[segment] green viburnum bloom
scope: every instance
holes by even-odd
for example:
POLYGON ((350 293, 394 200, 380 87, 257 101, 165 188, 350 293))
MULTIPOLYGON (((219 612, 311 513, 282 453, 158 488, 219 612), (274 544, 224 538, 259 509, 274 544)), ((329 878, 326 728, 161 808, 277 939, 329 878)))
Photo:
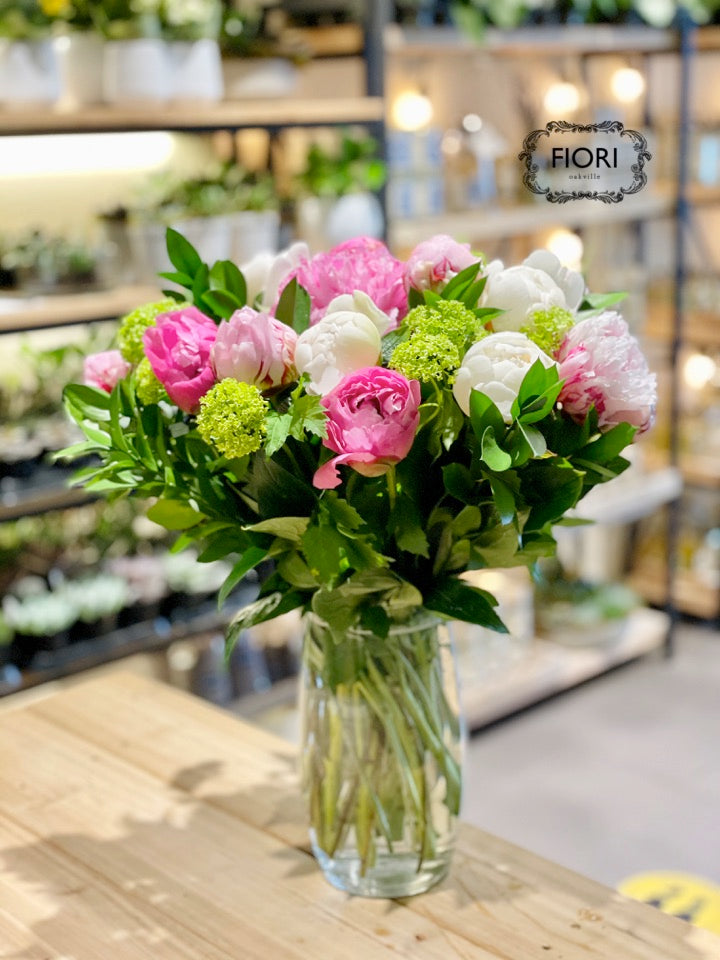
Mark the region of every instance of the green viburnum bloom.
POLYGON ((548 309, 535 311, 530 317, 530 322, 519 329, 524 334, 546 353, 550 356, 554 356, 568 330, 574 325, 575 319, 571 311, 555 306, 548 309))
POLYGON ((180 309, 188 304, 180 304, 169 298, 161 301, 145 304, 132 311, 121 319, 117 338, 120 351, 124 359, 130 363, 136 364, 140 362, 144 356, 143 341, 143 334, 148 327, 153 326, 158 315, 171 310, 180 309))
POLYGON ((470 310, 458 301, 442 299, 431 305, 420 305, 409 312, 403 322, 413 335, 421 333, 428 335, 442 335, 449 339, 462 354, 474 342, 487 333, 480 319, 470 310))
POLYGON ((147 357, 143 357, 140 361, 135 372, 135 389, 137 397, 142 403, 147 405, 159 403, 162 399, 167 399, 167 395, 164 387, 155 374, 147 357))
POLYGON ((256 451, 262 446, 266 431, 265 418, 269 405, 255 386, 227 377, 211 388, 200 401, 200 411, 197 417, 197 427, 201 437, 208 443, 214 445, 221 453, 230 458, 239 458, 256 451))
POLYGON ((440 333, 428 333, 423 330, 419 330, 406 341, 399 344, 392 353, 389 365, 409 379, 416 379, 421 382, 440 381, 452 383, 455 373, 461 362, 461 357, 459 349, 450 337, 440 333))

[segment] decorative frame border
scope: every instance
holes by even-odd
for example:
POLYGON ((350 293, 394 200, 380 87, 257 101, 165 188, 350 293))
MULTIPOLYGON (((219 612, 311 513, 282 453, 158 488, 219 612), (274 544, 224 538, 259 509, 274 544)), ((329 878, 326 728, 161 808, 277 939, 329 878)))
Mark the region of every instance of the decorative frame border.
POLYGON ((569 121, 549 121, 544 128, 531 131, 523 140, 523 150, 518 155, 518 159, 526 161, 523 182, 532 193, 545 196, 548 202, 564 204, 571 200, 584 199, 598 200, 607 204, 621 202, 625 196, 636 193, 646 185, 647 181, 644 165, 652 156, 648 149, 647 139, 638 131, 624 128, 623 122, 607 120, 598 123, 584 124, 573 123, 569 121), (630 139, 637 156, 636 161, 630 168, 633 174, 633 183, 628 187, 623 187, 615 191, 579 190, 575 191, 553 190, 549 187, 544 188, 538 185, 536 179, 540 169, 533 156, 541 137, 549 137, 551 133, 566 133, 569 132, 592 132, 617 133, 630 139))

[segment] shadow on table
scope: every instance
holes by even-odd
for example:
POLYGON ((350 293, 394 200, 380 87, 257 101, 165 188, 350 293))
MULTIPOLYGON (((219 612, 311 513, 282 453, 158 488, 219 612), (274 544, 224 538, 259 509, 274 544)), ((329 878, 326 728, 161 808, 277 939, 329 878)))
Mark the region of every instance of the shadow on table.
MULTIPOLYGON (((13 943, 0 945, 0 955, 8 960, 51 960, 113 960, 114 956, 177 960, 181 957, 226 960, 242 957, 243 939, 261 954, 257 938, 263 936, 262 907, 273 909, 261 892, 286 878, 302 876, 307 882, 296 887, 297 911, 354 912, 349 897, 329 890, 310 853, 293 759, 279 753, 273 787, 254 787, 228 794, 216 792, 224 764, 214 761, 178 770, 168 785, 167 804, 160 815, 124 817, 119 824, 104 811, 98 811, 97 833, 114 834, 106 838, 94 836, 91 822, 87 832, 53 834, 3 851, 0 867, 19 904, 18 931, 29 927, 35 940, 30 944, 19 933, 13 943)), ((527 904, 540 894, 547 902, 568 897, 567 879, 554 890, 553 872, 545 872, 541 893, 515 869, 515 862, 495 863, 493 847, 472 857, 460 850, 450 877, 433 892, 411 900, 376 902, 371 913, 391 929, 393 914, 410 906, 420 925, 452 916, 453 936, 474 945, 469 954, 488 942, 488 930, 521 920, 527 904)), ((619 927, 618 896, 595 884, 596 895, 573 922, 556 919, 556 932, 539 931, 550 946, 566 948, 565 957, 580 956, 587 947, 586 930, 598 925, 607 911, 609 924, 619 927)), ((683 960, 708 960, 711 954, 684 941, 683 960)), ((266 955, 280 944, 278 928, 267 932, 266 955)), ((28 813, 22 810, 24 830, 42 829, 42 810, 35 828, 28 813)), ((380 929, 370 921, 367 928, 368 948, 380 936, 380 929)), ((507 849, 493 837, 499 855, 507 849)), ((292 917, 288 917, 286 930, 292 936, 292 917)))

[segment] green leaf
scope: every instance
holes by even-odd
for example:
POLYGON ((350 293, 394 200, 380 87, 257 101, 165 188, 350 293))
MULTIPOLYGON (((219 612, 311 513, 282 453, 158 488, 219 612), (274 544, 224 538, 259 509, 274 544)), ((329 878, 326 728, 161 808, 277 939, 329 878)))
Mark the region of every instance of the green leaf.
POLYGON ((492 608, 497 605, 497 600, 490 594, 471 585, 462 580, 452 577, 444 580, 425 597, 425 605, 427 609, 450 618, 472 623, 504 633, 508 632, 507 628, 492 608))
POLYGON ((588 310, 599 311, 604 310, 624 300, 628 296, 627 292, 612 292, 604 294, 586 294, 580 306, 581 311, 588 310))
MULTIPOLYGON (((255 546, 251 546, 244 550, 240 558, 233 567, 221 587, 218 596, 218 608, 222 607, 225 601, 232 590, 244 577, 247 573, 265 559, 268 552, 266 548, 255 546)), ((233 624, 237 621, 234 619, 233 624)))
MULTIPOLYGON (((409 338, 409 333, 406 328, 403 327, 393 330, 385 334, 382 338, 381 343, 382 360, 386 365, 390 361, 392 354, 399 344, 405 341, 409 338)), ((420 295, 416 290, 414 292, 420 297, 420 295)), ((419 303, 424 302, 420 298, 419 303)), ((411 287, 411 293, 414 291, 411 287)))
POLYGON ((203 519, 203 515, 191 506, 183 501, 168 499, 161 499, 146 511, 148 518, 169 530, 184 530, 194 526, 203 519))
POLYGON ((399 496, 391 515, 391 525, 397 544, 400 549, 425 558, 429 558, 429 545, 426 533, 423 527, 423 520, 421 512, 415 503, 406 496, 399 496))
POLYGON ((169 259, 174 267, 184 274, 194 277, 202 265, 202 259, 190 242, 178 232, 169 227, 166 232, 166 242, 169 259))
POLYGON ((247 288, 245 278, 236 264, 229 260, 215 262, 209 273, 210 286, 212 290, 221 290, 233 297, 240 307, 245 306, 247 302, 247 288))
POLYGON ((312 574, 308 566, 297 552, 293 551, 284 555, 277 563, 277 572, 290 584, 295 587, 306 590, 315 590, 319 585, 317 580, 312 574))
POLYGON ((484 277, 469 285, 458 299, 469 309, 475 308, 481 295, 486 285, 487 278, 484 277))
POLYGON ((442 299, 451 300, 460 300, 463 293, 468 289, 475 279, 482 264, 478 261, 461 271, 453 278, 448 283, 443 289, 441 293, 442 299))
POLYGON ((214 315, 223 319, 229 319, 236 310, 240 309, 243 305, 234 295, 225 290, 219 289, 215 289, 203 293, 201 299, 201 305, 206 305, 214 315))
POLYGON ((265 446, 266 454, 269 458, 283 446, 289 435, 292 424, 292 416, 288 413, 281 414, 273 410, 271 410, 266 418, 266 437, 265 446))
POLYGON ((452 521, 452 531, 455 536, 460 537, 464 536, 473 531, 479 530, 482 524, 482 515, 480 509, 474 505, 466 505, 452 521))
POLYGON ((470 393, 469 405, 471 424, 477 439, 481 441, 487 427, 492 427, 496 436, 502 436, 506 428, 503 416, 491 398, 477 390, 472 389, 470 393))
POLYGON ((619 423, 580 449, 577 455, 587 460, 597 463, 604 463, 613 459, 632 442, 638 429, 627 423, 619 423))
POLYGON ((474 502, 475 496, 475 482, 472 478, 469 470, 464 466, 458 463, 453 463, 442 467, 443 482, 445 489, 449 495, 464 503, 470 503, 474 502))
POLYGON ((226 638, 226 658, 230 655, 242 632, 251 627, 274 618, 303 605, 305 598, 302 594, 294 591, 283 592, 276 591, 265 596, 261 597, 238 612, 231 622, 226 638))
POLYGON ((299 334, 308 328, 310 321, 310 313, 311 307, 310 298, 306 290, 298 282, 294 277, 284 288, 275 311, 275 317, 279 320, 292 328, 299 334))
POLYGON ((158 274, 159 277, 168 280, 186 288, 192 287, 193 277, 183 272, 175 271, 170 271, 168 272, 162 272, 158 274))
POLYGON ((301 385, 293 393, 289 412, 291 419, 289 433, 296 439, 301 441, 305 439, 305 434, 309 433, 323 439, 327 436, 327 425, 328 415, 320 397, 309 394, 303 394, 301 385))
POLYGON ((481 443, 481 457, 488 467, 495 472, 501 473, 508 469, 512 466, 512 458, 506 451, 499 446, 496 440, 494 430, 492 426, 487 426, 482 436, 481 443))
POLYGON ((309 518, 288 516, 271 518, 251 525, 247 525, 243 529, 254 532, 270 534, 299 544, 309 524, 309 518))
POLYGON ((302 538, 302 552, 313 577, 324 584, 331 584, 335 582, 338 576, 347 565, 346 558, 346 540, 338 531, 328 524, 314 525, 308 527, 302 538))
POLYGON ((207 292, 209 283, 209 269, 207 265, 202 263, 196 272, 191 290, 195 304, 200 306, 203 301, 203 295, 207 292))
POLYGON ((178 303, 185 303, 187 299, 185 295, 177 290, 169 289, 162 290, 163 296, 174 300, 178 303))
POLYGON ((559 519, 570 509, 576 505, 583 491, 583 475, 574 469, 572 465, 565 460, 551 459, 532 461, 532 472, 526 468, 523 489, 527 502, 533 505, 524 529, 528 531, 541 529, 546 523, 551 523, 559 519))
POLYGON ((379 605, 372 604, 361 609, 360 620, 360 624, 361 628, 368 631, 378 638, 383 639, 387 638, 392 623, 391 619, 383 607, 379 605))
POLYGON ((510 524, 516 516, 516 505, 514 495, 510 487, 499 478, 491 475, 488 479, 492 490, 493 498, 500 520, 502 524, 510 524))
POLYGON ((411 287, 408 292, 408 305, 410 309, 412 309, 417 306, 423 305, 425 301, 422 293, 415 288, 411 287))

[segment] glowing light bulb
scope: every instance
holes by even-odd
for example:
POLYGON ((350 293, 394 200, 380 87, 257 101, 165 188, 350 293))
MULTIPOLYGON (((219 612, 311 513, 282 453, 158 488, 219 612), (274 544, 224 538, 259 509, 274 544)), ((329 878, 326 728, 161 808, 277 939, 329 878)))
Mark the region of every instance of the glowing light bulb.
POLYGON ((640 98, 644 91, 646 86, 644 77, 638 70, 631 68, 622 68, 615 71, 611 78, 610 84, 612 92, 616 99, 622 103, 631 103, 640 98))
POLYGON ((577 86, 568 82, 558 82, 551 85, 546 92, 544 98, 544 107, 548 114, 555 116, 561 115, 570 114, 576 111, 580 105, 580 92, 577 86))
POLYGON ((584 247, 582 239, 576 234, 565 229, 557 229, 550 234, 546 242, 546 246, 561 262, 564 266, 574 270, 580 270, 584 247))
POLYGON ((690 388, 697 390, 701 390, 710 383, 717 371, 717 364, 712 358, 704 354, 696 353, 690 355, 686 360, 683 367, 683 376, 686 383, 690 388))
POLYGON ((396 98, 392 106, 392 118, 394 126, 403 131, 411 132, 419 130, 426 126, 433 117, 433 109, 430 100, 424 95, 416 91, 405 91, 396 98))

